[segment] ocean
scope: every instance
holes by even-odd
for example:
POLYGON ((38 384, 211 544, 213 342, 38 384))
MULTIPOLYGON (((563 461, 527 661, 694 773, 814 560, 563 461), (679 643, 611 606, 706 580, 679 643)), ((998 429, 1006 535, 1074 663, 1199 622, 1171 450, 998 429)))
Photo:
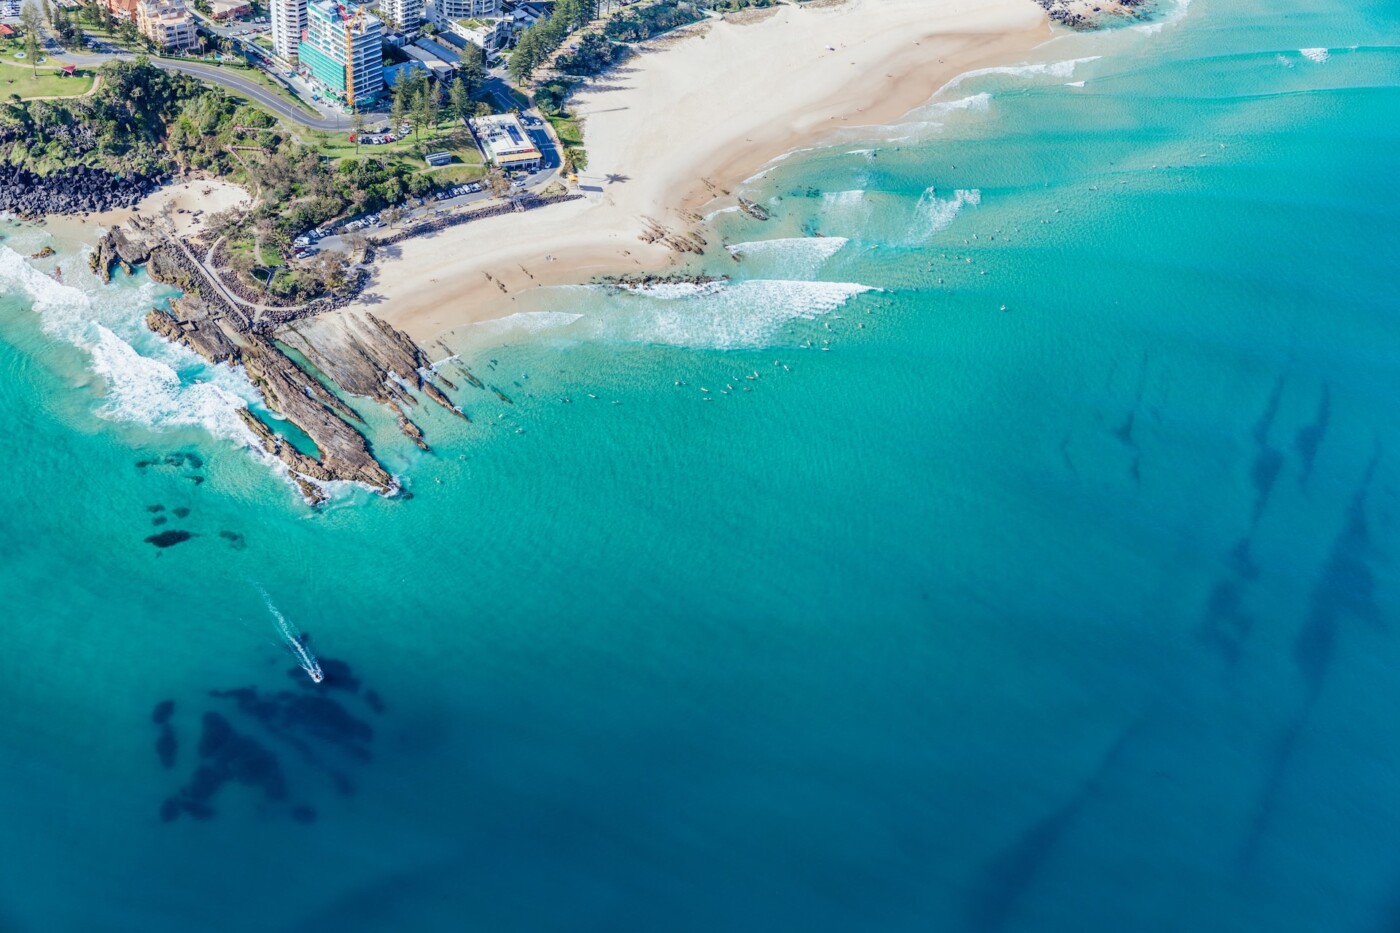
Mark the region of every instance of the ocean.
POLYGON ((78 244, 32 261, 51 233, 15 222, 0 227, 0 606, 0 818, 8 861, 0 880, 0 932, 215 931, 958 931, 1393 930, 1400 922, 1400 638, 1400 354, 1400 7, 1380 0, 1194 0, 1145 25, 1053 39, 1028 65, 967 75, 899 124, 862 128, 773 164, 744 188, 773 218, 715 217, 716 249, 694 268, 729 280, 632 292, 576 286, 537 294, 518 316, 459 334, 465 363, 508 398, 462 386, 469 423, 420 409, 432 454, 408 446, 385 413, 364 402, 375 447, 409 494, 388 500, 346 487, 315 511, 243 440, 234 410, 256 398, 249 384, 145 333, 140 318, 171 293, 139 274, 104 287, 86 275, 78 244), (326 679, 313 684, 290 649, 303 633, 326 679))

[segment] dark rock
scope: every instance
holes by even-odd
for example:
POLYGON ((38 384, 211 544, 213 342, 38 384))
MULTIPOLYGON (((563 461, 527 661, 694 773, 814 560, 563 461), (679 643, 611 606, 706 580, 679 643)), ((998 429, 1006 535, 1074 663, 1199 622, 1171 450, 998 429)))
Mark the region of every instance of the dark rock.
POLYGON ((168 518, 165 516, 158 516, 152 519, 152 525, 156 526, 160 526, 165 524, 168 522, 168 518))
POLYGON ((152 721, 157 724, 163 724, 167 722, 173 713, 175 705, 174 700, 167 699, 158 703, 154 708, 152 714, 152 721))
POLYGON ((385 711, 385 706, 379 694, 375 690, 371 689, 364 694, 366 703, 374 713, 382 715, 385 711))
MULTIPOLYGON (((146 506, 146 511, 153 513, 158 513, 164 511, 165 507, 160 504, 146 506)), ((149 461, 143 461, 140 465, 144 465, 149 464, 149 461)))
POLYGON ((178 518, 182 519, 188 517, 191 511, 188 507, 178 507, 172 510, 174 515, 178 518))
POLYGON ((74 166, 43 175, 0 161, 0 213, 8 212, 30 219, 39 219, 48 214, 77 214, 86 211, 105 211, 113 208, 130 206, 155 188, 156 177, 134 174, 121 175, 86 166, 74 166))
POLYGON ((244 535, 239 533, 227 530, 223 530, 219 532, 220 537, 228 541, 231 547, 236 550, 242 550, 246 548, 246 541, 244 535))
POLYGON ((294 820, 304 824, 308 824, 316 821, 317 817, 316 811, 311 807, 307 805, 298 805, 292 808, 291 814, 294 820))

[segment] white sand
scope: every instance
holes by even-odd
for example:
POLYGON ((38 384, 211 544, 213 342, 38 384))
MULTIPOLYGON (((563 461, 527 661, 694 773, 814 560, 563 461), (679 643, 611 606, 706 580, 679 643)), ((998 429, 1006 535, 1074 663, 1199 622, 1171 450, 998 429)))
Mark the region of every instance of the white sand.
POLYGON ((168 208, 172 222, 179 233, 192 237, 200 235, 203 221, 213 214, 226 209, 251 203, 251 196, 245 188, 231 182, 216 180, 196 180, 163 187, 141 200, 135 207, 90 214, 84 217, 54 215, 45 219, 44 226, 60 243, 96 242, 99 231, 128 222, 133 214, 155 217, 168 208))
POLYGON ((890 122, 925 102, 953 76, 975 68, 1022 61, 1029 50, 1050 36, 1046 16, 1031 0, 847 0, 843 3, 779 7, 772 15, 697 25, 684 37, 668 37, 575 99, 584 118, 589 177, 610 177, 602 197, 481 221, 399 244, 381 263, 367 294, 369 308, 423 341, 459 326, 510 314, 513 295, 540 285, 584 282, 599 274, 663 269, 677 259, 668 249, 638 240, 649 216, 683 233, 696 228, 696 213, 776 157, 815 142, 839 128, 890 122))

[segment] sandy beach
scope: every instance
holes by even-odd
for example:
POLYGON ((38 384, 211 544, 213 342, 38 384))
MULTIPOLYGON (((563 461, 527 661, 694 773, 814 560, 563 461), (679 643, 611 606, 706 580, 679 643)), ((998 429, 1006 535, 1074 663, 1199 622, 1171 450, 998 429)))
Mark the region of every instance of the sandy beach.
POLYGON ((380 263, 362 304, 424 342, 460 326, 512 314, 514 297, 533 287, 583 282, 604 274, 663 270, 679 259, 670 249, 638 239, 650 219, 683 233, 697 228, 699 215, 732 198, 734 187, 783 154, 818 142, 838 129, 891 122, 924 103, 952 77, 975 68, 1024 61, 1029 51, 1051 35, 1045 13, 1030 0, 848 0, 778 8, 769 14, 703 23, 659 40, 576 97, 589 154, 588 178, 604 179, 603 195, 527 213, 483 220, 394 246, 380 263))
POLYGON ((134 213, 153 218, 167 210, 175 230, 183 236, 192 237, 199 235, 204 220, 215 213, 251 202, 251 195, 244 187, 227 181, 198 179, 161 187, 141 200, 134 208, 122 208, 80 217, 74 216, 52 215, 44 220, 44 227, 61 242, 95 241, 94 231, 128 223, 134 213))

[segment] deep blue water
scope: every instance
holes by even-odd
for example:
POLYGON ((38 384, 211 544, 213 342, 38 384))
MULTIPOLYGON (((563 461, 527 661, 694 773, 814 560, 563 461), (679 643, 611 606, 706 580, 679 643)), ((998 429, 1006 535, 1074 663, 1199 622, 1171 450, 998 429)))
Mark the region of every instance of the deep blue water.
POLYGON ((466 389, 471 426, 424 412, 433 455, 413 451, 369 405, 377 446, 414 495, 389 501, 345 490, 317 512, 239 442, 232 411, 248 387, 150 339, 139 318, 166 294, 142 278, 101 289, 69 270, 64 288, 23 262, 43 235, 15 227, 0 251, 0 591, 6 650, 0 653, 0 823, 10 860, 0 878, 0 931, 497 930, 1392 930, 1400 921, 1397 580, 1400 209, 1400 8, 1383 3, 1197 1, 1159 29, 1057 38, 1031 67, 967 78, 901 125, 869 129, 778 164, 748 192, 775 213, 766 225, 729 213, 715 222, 736 253, 706 260, 736 282, 696 294, 547 293, 531 313, 466 335, 466 361, 513 401, 466 389), (280 644, 270 605, 310 635, 330 677, 314 688, 280 644), (162 804, 183 789, 213 812, 162 821, 162 804), (195 535, 164 550, 142 540, 167 529, 195 535))

